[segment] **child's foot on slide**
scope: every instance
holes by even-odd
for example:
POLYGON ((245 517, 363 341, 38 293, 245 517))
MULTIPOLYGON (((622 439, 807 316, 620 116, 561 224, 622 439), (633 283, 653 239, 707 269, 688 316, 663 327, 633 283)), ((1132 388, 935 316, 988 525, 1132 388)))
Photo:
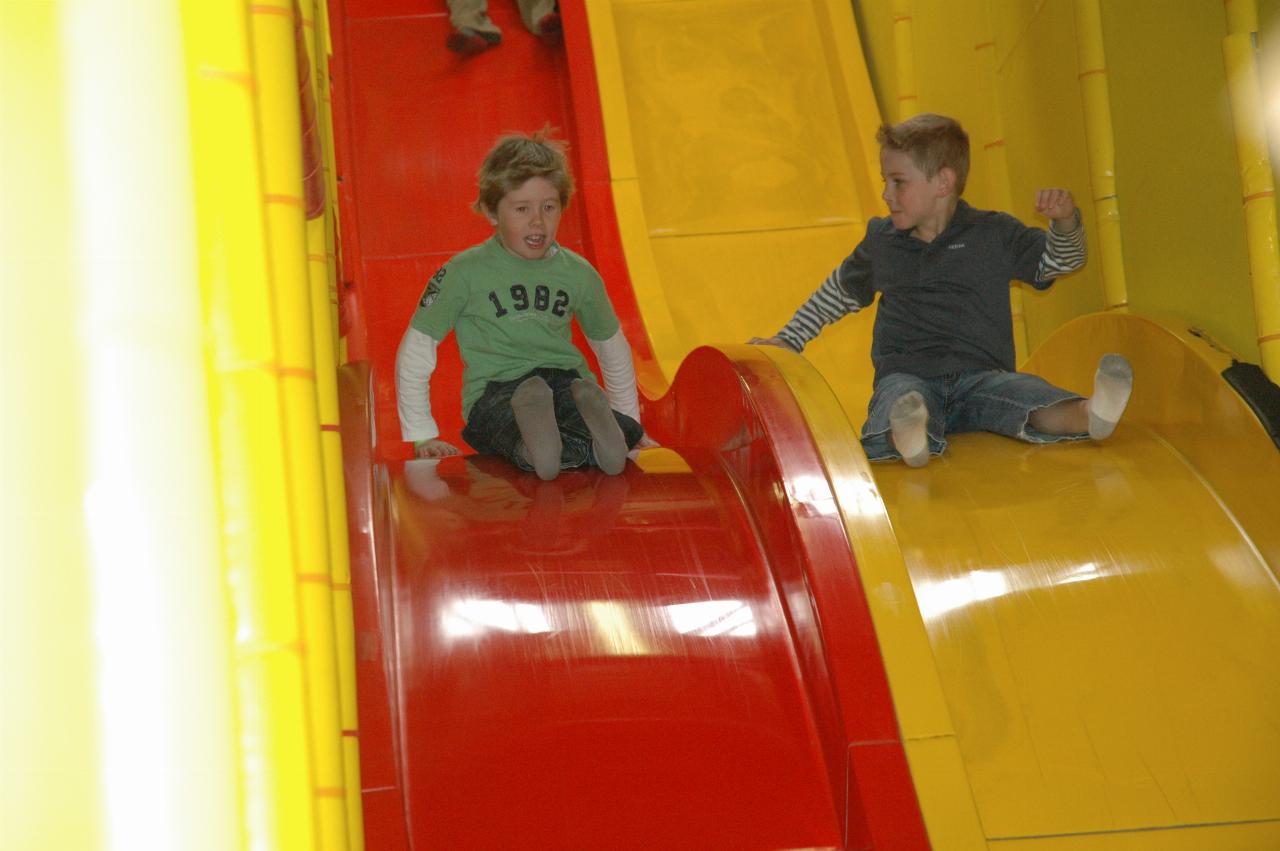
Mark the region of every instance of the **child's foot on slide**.
POLYGON ((545 16, 538 22, 537 37, 548 47, 557 47, 563 42, 563 25, 559 13, 553 12, 545 16))
POLYGON ((555 416, 552 391, 546 381, 535 375, 521 383, 512 395, 511 404, 523 442, 525 459, 533 466, 539 478, 548 481, 556 478, 560 469, 562 442, 555 416))
POLYGON ((1112 434, 1125 409, 1131 393, 1133 381, 1132 366, 1122 354, 1105 354, 1101 359, 1095 377, 1094 395, 1089 399, 1089 436, 1095 440, 1104 440, 1112 434))
POLYGON ((593 450, 598 466, 609 475, 616 475, 622 472, 625 466, 627 449, 625 437, 613 413, 607 395, 597 384, 577 378, 570 385, 572 397, 593 439, 593 450))
POLYGON ((467 27, 462 27, 452 31, 446 40, 446 47, 451 51, 466 56, 478 54, 499 41, 501 37, 491 37, 487 34, 480 33, 467 27))
POLYGON ((913 467, 922 467, 928 463, 930 455, 926 428, 928 412, 922 395, 916 391, 909 391, 894 401, 890 409, 890 422, 893 444, 907 465, 913 467))

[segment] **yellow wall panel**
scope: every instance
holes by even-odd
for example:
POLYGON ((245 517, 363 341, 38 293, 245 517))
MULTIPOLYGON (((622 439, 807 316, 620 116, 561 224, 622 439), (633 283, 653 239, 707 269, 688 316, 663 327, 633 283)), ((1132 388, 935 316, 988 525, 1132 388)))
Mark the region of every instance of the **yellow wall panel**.
POLYGON ((1150 0, 1107 0, 1102 6, 1116 143, 1116 162, 1130 306, 1137 313, 1167 313, 1198 322, 1247 360, 1258 360, 1239 177, 1221 48, 1226 29, 1225 13, 1219 3, 1180 4, 1177 14, 1169 14, 1168 4, 1150 0))
MULTIPOLYGON (((837 227, 805 228, 768 234, 750 233, 698 236, 652 240, 653 252, 676 327, 685 350, 708 343, 741 343, 751 336, 771 336, 790 317, 800 301, 819 286, 862 235, 863 226, 850 224, 837 227)), ((841 326, 865 319, 859 316, 847 319, 841 326)))
POLYGON ((621 61, 628 70, 627 103, 633 128, 637 170, 650 185, 679 186, 679 192, 651 192, 643 198, 650 232, 659 235, 789 228, 847 220, 857 199, 839 124, 832 119, 836 111, 831 82, 825 66, 791 61, 795 55, 813 55, 821 51, 818 27, 807 0, 718 0, 709 3, 663 2, 624 4, 614 10, 621 61))

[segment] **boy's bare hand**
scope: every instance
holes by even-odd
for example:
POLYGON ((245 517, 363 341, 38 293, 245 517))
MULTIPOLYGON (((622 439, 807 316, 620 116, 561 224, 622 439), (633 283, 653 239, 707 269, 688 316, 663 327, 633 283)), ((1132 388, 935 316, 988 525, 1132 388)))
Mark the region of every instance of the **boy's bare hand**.
POLYGON ((1036 195, 1036 211, 1052 220, 1074 219, 1076 206, 1069 190, 1057 188, 1039 189, 1036 195))
POLYGON ((795 349, 780 337, 775 336, 767 338, 754 337, 748 340, 748 344, 755 345, 768 345, 783 348, 789 351, 795 351, 795 349))
POLYGON ((431 438, 415 445, 415 458, 437 458, 460 455, 461 451, 455 446, 437 438, 431 438))

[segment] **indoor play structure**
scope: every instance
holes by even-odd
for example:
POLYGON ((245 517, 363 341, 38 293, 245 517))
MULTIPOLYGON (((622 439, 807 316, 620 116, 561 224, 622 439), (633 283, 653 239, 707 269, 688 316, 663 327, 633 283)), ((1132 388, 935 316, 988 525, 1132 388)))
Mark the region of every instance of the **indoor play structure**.
MULTIPOLYGON (((522 28, 514 1, 489 0, 503 43, 466 59, 443 49, 450 26, 443 0, 4 0, 0 5, 0 244, 4 261, 4 543, 1 845, 21 849, 1153 849, 1280 848, 1280 271, 1270 140, 1280 91, 1280 7, 1268 0, 1169 3, 1135 0, 561 0, 564 44, 547 46, 522 28), (965 197, 1035 224, 1034 189, 1071 187, 1089 233, 1090 264, 1043 293, 1010 288, 1021 368, 1084 392, 1101 353, 1125 353, 1137 375, 1129 412, 1110 441, 1035 447, 987 434, 960 435, 925 469, 867 462, 856 439, 870 391, 870 314, 842 319, 800 355, 744 343, 776 332, 882 212, 875 129, 921 110, 955 115, 970 131, 973 161, 965 197), (391 370, 400 337, 431 273, 490 229, 470 208, 477 165, 498 135, 550 125, 568 142, 578 185, 559 237, 600 269, 635 355, 645 428, 662 446, 641 451, 620 477, 574 470, 546 483, 481 455, 417 461, 399 435, 391 370)), ((457 350, 446 340, 431 390, 445 439, 460 441, 457 350)))

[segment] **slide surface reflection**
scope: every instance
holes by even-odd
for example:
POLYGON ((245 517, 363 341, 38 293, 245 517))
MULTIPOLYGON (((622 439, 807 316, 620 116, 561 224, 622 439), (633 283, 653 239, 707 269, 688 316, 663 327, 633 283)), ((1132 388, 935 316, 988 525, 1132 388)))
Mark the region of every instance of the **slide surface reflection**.
POLYGON ((409 461, 392 481, 396 529, 393 587, 401 694, 401 725, 411 833, 430 837, 430 847, 833 847, 841 844, 819 742, 811 724, 782 602, 749 518, 728 475, 711 456, 655 450, 619 477, 592 471, 567 472, 551 483, 513 473, 504 461, 481 457, 409 461))

